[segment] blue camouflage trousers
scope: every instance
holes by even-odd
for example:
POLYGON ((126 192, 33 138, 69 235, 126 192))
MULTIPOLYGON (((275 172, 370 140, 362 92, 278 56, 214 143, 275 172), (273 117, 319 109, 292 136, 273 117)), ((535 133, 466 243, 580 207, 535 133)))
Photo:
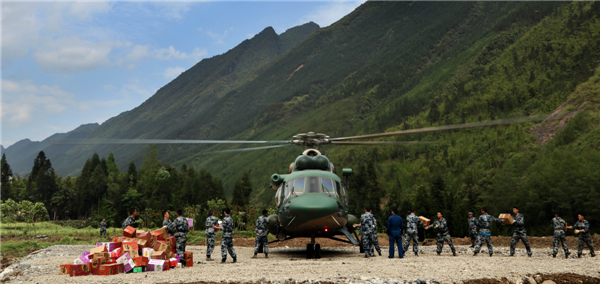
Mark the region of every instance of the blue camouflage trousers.
POLYGON ((436 251, 437 253, 441 253, 443 248, 444 242, 448 243, 448 244, 450 247, 452 252, 454 252, 456 251, 452 241, 451 237, 449 233, 444 233, 446 234, 438 234, 436 235, 437 247, 436 251))
POLYGON ((255 247, 254 254, 257 254, 259 250, 260 245, 262 244, 263 248, 263 251, 265 255, 268 255, 268 241, 267 234, 257 234, 255 240, 255 247))
POLYGON ((470 237, 472 245, 472 247, 474 247, 477 241, 477 237, 478 235, 477 231, 470 231, 470 237))
POLYGON ((101 238, 104 234, 104 238, 106 238, 106 229, 101 229, 100 232, 100 236, 101 238))
POLYGON ((555 257, 558 253, 559 247, 559 243, 562 243, 563 251, 564 249, 565 254, 568 254, 569 252, 567 245, 565 234, 565 231, 561 230, 556 230, 554 231, 553 242, 553 254, 555 257))
POLYGON ((514 255, 515 251, 515 248, 519 240, 521 240, 525 246, 527 251, 528 255, 532 254, 528 240, 527 236, 525 232, 514 232, 511 240, 510 251, 510 256, 514 255))
POLYGON ((215 247, 215 237, 214 233, 208 233, 206 234, 207 240, 207 254, 206 252, 207 257, 210 257, 215 247))
POLYGON ((378 238, 377 233, 372 233, 371 236, 372 246, 371 251, 371 255, 374 255, 373 247, 380 255, 381 253, 381 249, 378 242, 378 238))
POLYGON ((587 245, 589 249, 591 254, 594 254, 594 249, 590 234, 588 233, 586 234, 580 233, 578 241, 578 255, 581 256, 582 254, 583 248, 585 243, 587 245))
MULTIPOLYGON (((185 236, 180 236, 176 237, 176 251, 182 261, 184 258, 184 254, 186 247, 187 237, 185 236)), ((183 261, 182 264, 184 263, 183 261)))
POLYGON ((417 231, 411 232, 407 231, 405 234, 405 238, 403 248, 405 253, 408 249, 411 239, 413 242, 413 251, 416 253, 418 253, 418 241, 419 243, 418 233, 417 231))
POLYGON ((235 250, 233 246, 233 239, 230 237, 223 237, 221 243, 221 249, 222 259, 225 260, 227 259, 227 252, 228 254, 228 251, 232 258, 236 259, 237 258, 235 250))
POLYGON ((474 253, 479 253, 479 252, 484 241, 486 242, 488 250, 490 255, 493 255, 493 248, 491 238, 490 236, 479 234, 477 240, 475 247, 474 253))
POLYGON ((373 251, 373 247, 374 243, 373 239, 373 235, 368 233, 363 233, 362 235, 363 249, 366 257, 369 257, 374 256, 373 251))

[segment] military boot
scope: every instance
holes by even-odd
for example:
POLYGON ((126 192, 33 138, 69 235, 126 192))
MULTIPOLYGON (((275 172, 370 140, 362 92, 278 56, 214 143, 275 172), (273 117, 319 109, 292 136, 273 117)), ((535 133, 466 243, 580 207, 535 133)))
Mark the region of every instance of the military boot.
POLYGON ((594 251, 590 251, 592 252, 590 253, 591 257, 595 257, 596 255, 594 251))
POLYGON ((221 262, 221 264, 225 264, 226 263, 226 259, 222 259, 221 262))
POLYGON ((477 256, 478 253, 476 252, 474 252, 473 256, 477 256))
POLYGON ((237 262, 237 258, 233 258, 233 263, 236 263, 237 262))
POLYGON ((453 256, 457 256, 457 254, 454 250, 453 255, 453 256))
POLYGON ((441 256, 441 252, 437 252, 438 257, 440 254, 441 256))
POLYGON ((565 253, 565 258, 567 258, 568 259, 571 253, 569 252, 567 253, 565 253))
POLYGON ((213 261, 213 259, 209 256, 207 256, 206 261, 213 261))
POLYGON ((382 256, 381 251, 378 251, 379 256, 382 256))
MULTIPOLYGON (((551 255, 554 257, 552 258, 556 258, 556 254, 551 255)), ((568 258, 568 255, 566 255, 566 258, 568 258)))
POLYGON ((257 253, 253 253, 255 254, 250 258, 255 259, 257 258, 257 253))
POLYGON ((269 258, 267 253, 266 255, 265 253, 265 258, 269 258))
POLYGON ((418 252, 413 253, 416 255, 414 256, 419 256, 418 253, 418 252))

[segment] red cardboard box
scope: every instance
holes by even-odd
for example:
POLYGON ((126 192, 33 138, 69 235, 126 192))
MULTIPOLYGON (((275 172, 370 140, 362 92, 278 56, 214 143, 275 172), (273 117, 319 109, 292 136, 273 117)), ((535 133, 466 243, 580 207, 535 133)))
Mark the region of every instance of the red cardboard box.
POLYGON ((172 247, 171 249, 171 253, 176 254, 177 252, 175 247, 172 247))
POLYGON ((70 277, 77 276, 85 276, 90 275, 91 272, 90 271, 84 272, 86 271, 71 271, 70 276, 70 277))
POLYGON ((106 259, 110 258, 110 253, 106 252, 98 252, 100 253, 95 253, 93 254, 93 258, 106 258, 106 259))
POLYGON ((157 239, 155 240, 164 240, 164 236, 162 231, 152 231, 151 234, 153 236, 157 239))
POLYGON ((123 236, 125 237, 134 238, 136 235, 136 229, 130 226, 127 226, 123 231, 123 236))
POLYGON ((173 248, 175 247, 176 243, 176 237, 172 236, 171 236, 166 239, 168 244, 173 248))
POLYGON ((139 251, 139 246, 137 242, 123 242, 122 245, 123 250, 128 251, 139 251))
POLYGON ((171 248, 165 241, 157 241, 154 246, 153 249, 158 252, 159 251, 161 251, 165 253, 165 254, 172 249, 171 248))
POLYGON ((184 262, 186 265, 186 267, 192 267, 193 265, 193 253, 191 252, 184 252, 184 260, 181 262, 184 262))
POLYGON ((167 260, 166 259, 166 254, 162 251, 156 251, 152 254, 151 259, 167 260))
POLYGON ((139 251, 137 250, 124 250, 122 253, 123 256, 126 253, 128 253, 131 258, 135 258, 140 256, 139 251))
POLYGON ((114 264, 109 264, 101 265, 99 271, 99 275, 115 275, 121 273, 123 273, 124 269, 123 264, 116 263, 114 264))
POLYGON ((67 274, 71 275, 74 272, 87 272, 89 275, 90 269, 90 265, 91 264, 88 263, 84 264, 68 264, 60 265, 60 273, 58 274, 67 274))
POLYGON ((136 267, 147 267, 148 265, 149 259, 146 257, 142 257, 144 256, 140 257, 132 258, 135 263, 136 267))

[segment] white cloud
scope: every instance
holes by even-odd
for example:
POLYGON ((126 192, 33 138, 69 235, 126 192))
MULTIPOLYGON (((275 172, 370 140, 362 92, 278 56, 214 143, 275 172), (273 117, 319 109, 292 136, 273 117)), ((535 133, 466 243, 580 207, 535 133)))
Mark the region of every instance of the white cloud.
POLYGON ((35 51, 34 58, 37 64, 43 69, 47 71, 77 72, 86 71, 111 65, 108 57, 116 43, 110 42, 104 42, 96 43, 82 40, 77 37, 70 37, 56 40, 45 44, 35 51))
POLYGON ((222 44, 226 43, 224 41, 230 31, 233 31, 233 27, 230 27, 224 30, 224 31, 221 35, 221 33, 214 32, 211 30, 206 30, 201 27, 197 28, 197 30, 201 33, 206 35, 213 40, 213 43, 218 44, 222 44))
POLYGON ((74 2, 69 8, 69 13, 74 16, 78 17, 80 19, 91 19, 95 14, 104 13, 110 11, 112 7, 112 3, 102 2, 74 2))
POLYGON ((37 17, 36 12, 37 8, 35 3, 2 3, 2 59, 3 61, 21 58, 27 54, 32 45, 37 44, 39 37, 39 32, 43 25, 37 17))
POLYGON ((350 1, 348 2, 336 2, 321 6, 317 8, 309 14, 301 18, 300 24, 312 21, 316 23, 321 27, 326 27, 339 20, 351 12, 366 1, 350 1))
POLYGON ((194 48, 191 53, 182 52, 174 48, 172 45, 167 48, 162 48, 152 49, 146 45, 136 45, 127 56, 126 59, 130 61, 138 61, 146 57, 149 57, 160 60, 189 60, 198 61, 206 55, 207 51, 203 49, 198 48, 194 48))
POLYGON ((59 86, 36 85, 28 81, 17 82, 8 80, 2 80, 3 97, 2 100, 2 118, 8 120, 8 127, 17 127, 30 121, 35 114, 42 113, 51 115, 63 112, 69 107, 77 104, 75 94, 64 91, 59 86))
POLYGON ((170 67, 165 70, 164 74, 163 74, 165 78, 169 79, 173 79, 177 77, 187 69, 180 67, 170 67))

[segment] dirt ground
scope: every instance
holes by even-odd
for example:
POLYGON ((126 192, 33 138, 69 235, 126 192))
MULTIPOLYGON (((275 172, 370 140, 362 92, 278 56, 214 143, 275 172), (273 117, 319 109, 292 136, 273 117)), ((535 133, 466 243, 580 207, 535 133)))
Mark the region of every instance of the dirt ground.
MULTIPOLYGON (((543 281, 549 280, 553 281, 557 284, 568 284, 572 283, 587 284, 596 284, 600 283, 600 278, 597 278, 586 276, 570 273, 566 273, 564 274, 557 274, 541 275, 542 281, 536 283, 543 283, 543 281)), ((513 283, 506 278, 502 278, 501 280, 495 279, 480 279, 465 281, 464 284, 509 284, 513 283)))

